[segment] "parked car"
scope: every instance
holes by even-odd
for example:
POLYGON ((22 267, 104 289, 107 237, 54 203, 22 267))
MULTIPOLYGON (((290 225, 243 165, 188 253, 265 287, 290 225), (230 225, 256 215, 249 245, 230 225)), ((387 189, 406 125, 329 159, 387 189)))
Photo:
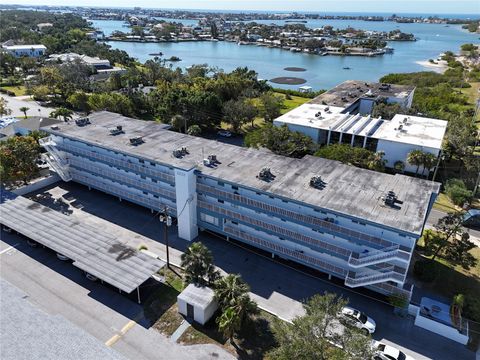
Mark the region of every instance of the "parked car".
POLYGON ((99 279, 95 276, 87 272, 85 275, 87 279, 94 282, 98 280, 99 279))
POLYGON ((217 135, 224 137, 231 137, 232 135, 233 134, 229 131, 225 130, 221 130, 217 132, 217 135))
POLYGON ((343 321, 347 324, 354 327, 361 329, 364 333, 369 334, 374 333, 376 329, 376 325, 375 321, 360 311, 355 309, 347 306, 342 309, 341 313, 343 321))
POLYGON ((373 347, 374 345, 375 354, 373 358, 375 360, 414 360, 413 358, 405 354, 401 351, 394 347, 374 340, 373 347))
POLYGON ((465 213, 464 216, 463 226, 470 229, 476 230, 480 230, 480 210, 478 209, 471 209, 465 213))
POLYGON ((62 254, 58 253, 56 253, 57 258, 62 261, 68 261, 71 259, 66 256, 62 254))

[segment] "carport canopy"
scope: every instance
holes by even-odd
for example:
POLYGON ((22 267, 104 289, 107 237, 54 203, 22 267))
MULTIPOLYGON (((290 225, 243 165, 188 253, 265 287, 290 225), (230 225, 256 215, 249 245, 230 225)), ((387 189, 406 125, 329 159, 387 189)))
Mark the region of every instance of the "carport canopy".
POLYGON ((131 293, 157 272, 166 264, 162 261, 138 251, 124 244, 116 238, 104 233, 103 229, 90 226, 81 222, 73 216, 69 216, 21 196, 17 196, 2 189, 0 207, 1 223, 6 226, 50 249, 67 257, 73 261, 73 265, 93 275, 99 279, 127 293, 131 293))

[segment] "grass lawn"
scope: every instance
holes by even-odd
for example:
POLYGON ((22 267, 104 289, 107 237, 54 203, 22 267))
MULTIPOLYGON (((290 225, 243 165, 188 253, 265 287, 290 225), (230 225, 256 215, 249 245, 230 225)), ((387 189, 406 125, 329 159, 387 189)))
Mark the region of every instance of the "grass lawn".
POLYGON ((26 95, 26 87, 22 85, 17 85, 19 86, 2 86, 1 89, 2 89, 14 92, 15 94, 15 96, 21 96, 26 95))
POLYGON ((242 359, 268 359, 267 353, 274 348, 276 344, 271 329, 271 325, 274 320, 274 316, 264 311, 260 311, 257 315, 253 316, 252 320, 246 323, 234 341, 238 345, 239 350, 235 349, 223 336, 217 329, 214 318, 204 326, 194 324, 186 330, 184 334, 179 338, 178 342, 185 345, 202 344, 215 344, 221 346, 228 351, 242 359))
MULTIPOLYGON (((479 98, 480 92, 479 94, 480 86, 480 82, 470 82, 471 87, 469 88, 465 88, 459 89, 462 93, 466 95, 470 104, 475 105, 478 98, 479 98)), ((476 119, 477 127, 480 128, 480 114, 479 112, 476 119)))
POLYGON ((165 284, 160 285, 159 289, 154 292, 144 303, 143 305, 145 317, 152 325, 157 330, 169 336, 178 328, 183 320, 183 318, 178 312, 177 302, 177 297, 183 289, 183 282, 180 270, 176 268, 172 267, 173 270, 163 268, 159 274, 165 276, 165 284))
POLYGON ((447 195, 440 193, 437 198, 433 206, 434 209, 445 212, 453 212, 461 210, 462 209, 458 207, 453 204, 447 195))

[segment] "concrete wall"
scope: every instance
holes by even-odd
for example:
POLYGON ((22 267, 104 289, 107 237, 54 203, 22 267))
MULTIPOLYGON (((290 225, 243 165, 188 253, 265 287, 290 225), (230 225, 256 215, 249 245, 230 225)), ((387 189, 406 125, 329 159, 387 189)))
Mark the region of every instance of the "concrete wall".
POLYGON ((21 196, 32 192, 37 191, 43 188, 51 185, 61 180, 59 176, 57 174, 53 174, 50 176, 33 182, 29 184, 16 189, 12 191, 14 193, 21 196))
MULTIPOLYGON (((218 305, 216 301, 214 301, 204 309, 199 308, 194 306, 194 321, 202 325, 203 325, 210 320, 218 308, 218 305)), ((187 317, 187 302, 179 297, 177 298, 178 312, 183 315, 187 317)))
MULTIPOLYGON (((440 150, 432 148, 426 147, 410 144, 399 143, 386 140, 382 140, 378 139, 377 151, 384 151, 385 153, 384 159, 388 161, 386 166, 392 168, 397 160, 403 161, 405 165, 405 172, 416 172, 416 167, 408 164, 407 159, 408 153, 414 150, 419 150, 431 153, 438 157, 440 150)), ((420 166, 419 173, 421 174, 423 169, 420 166)), ((432 167, 431 171, 435 170, 432 167)))
POLYGON ((196 176, 193 169, 189 171, 186 171, 175 169, 176 198, 177 208, 178 230, 178 236, 183 239, 190 241, 194 239, 198 236, 197 217, 197 206, 196 183, 196 176))
POLYGON ((455 328, 426 317, 420 315, 420 311, 418 308, 417 314, 415 320, 415 325, 421 327, 455 341, 465 345, 467 344, 469 338, 468 335, 463 335, 455 328))

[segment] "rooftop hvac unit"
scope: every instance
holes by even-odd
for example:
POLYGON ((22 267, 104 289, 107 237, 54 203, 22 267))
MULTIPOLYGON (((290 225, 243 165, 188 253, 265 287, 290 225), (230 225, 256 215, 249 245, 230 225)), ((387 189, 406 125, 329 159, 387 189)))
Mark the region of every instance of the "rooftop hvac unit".
POLYGON ((176 149, 172 151, 173 156, 177 158, 181 158, 189 153, 188 149, 185 147, 181 147, 183 148, 176 149))
POLYGON ((274 176, 271 172, 270 168, 264 167, 266 168, 262 168, 262 169, 257 177, 263 180, 267 180, 266 181, 270 180, 274 178, 274 176))
POLYGON ((140 137, 134 137, 129 139, 131 145, 137 146, 138 145, 142 144, 144 142, 142 137, 138 136, 140 137))
POLYGON ((403 124, 408 124, 409 118, 410 117, 405 117, 403 120, 403 124))
POLYGON ((319 110, 315 115, 316 118, 321 118, 321 113, 319 110))
POLYGON ((310 180, 310 186, 311 186, 317 189, 322 189, 324 188, 326 184, 322 179, 320 176, 313 176, 310 180))
POLYGON ((59 130, 59 126, 58 125, 54 125, 50 127, 52 128, 50 129, 55 130, 59 130))
POLYGON ((88 117, 86 118, 80 118, 75 120, 76 125, 82 127, 87 125, 90 124, 89 118, 88 117))
POLYGON ((113 135, 117 135, 123 133, 123 129, 122 126, 118 125, 120 126, 118 126, 114 128, 109 129, 110 134, 113 135))
POLYGON ((391 86, 391 85, 386 83, 382 83, 379 87, 380 90, 386 91, 390 90, 391 86))
POLYGON ((396 194, 392 191, 388 191, 382 198, 383 201, 385 205, 392 206, 394 205, 397 200, 397 198, 396 194))

